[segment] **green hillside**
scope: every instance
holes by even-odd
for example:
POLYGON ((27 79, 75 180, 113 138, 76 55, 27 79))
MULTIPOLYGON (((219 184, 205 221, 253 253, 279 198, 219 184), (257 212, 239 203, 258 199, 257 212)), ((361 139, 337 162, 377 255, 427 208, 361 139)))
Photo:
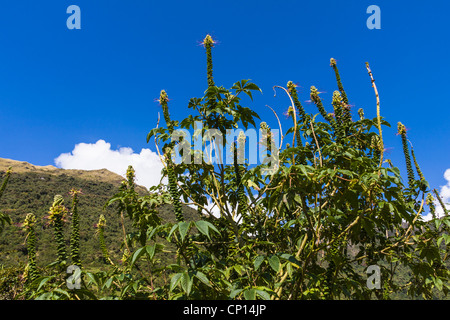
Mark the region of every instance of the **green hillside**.
MULTIPOLYGON (((113 206, 104 208, 108 199, 117 192, 120 182, 124 179, 120 176, 105 169, 88 171, 78 170, 63 170, 51 166, 41 167, 18 161, 0 159, 0 182, 4 178, 6 168, 12 167, 12 173, 7 187, 0 201, 0 211, 10 216, 12 220, 12 225, 6 227, 0 235, 0 265, 7 267, 17 266, 25 264, 27 260, 27 253, 25 243, 25 235, 21 230, 20 225, 24 220, 27 213, 35 213, 37 220, 37 265, 43 267, 54 261, 56 257, 56 246, 53 236, 53 232, 48 223, 47 215, 55 195, 59 194, 64 197, 66 206, 70 213, 71 199, 69 192, 72 188, 81 189, 82 193, 79 198, 78 210, 80 217, 80 245, 82 262, 84 266, 97 267, 103 266, 102 255, 95 233, 95 226, 101 213, 105 216, 107 223, 105 230, 105 240, 112 260, 116 262, 120 261, 123 251, 120 247, 123 239, 123 234, 119 215, 113 206)), ((165 221, 175 221, 170 205, 164 205, 159 209, 160 217, 165 221)), ((70 237, 70 215, 65 224, 65 237, 68 248, 70 237)), ((186 205, 183 209, 186 218, 193 218, 197 212, 186 205)), ((128 232, 132 231, 130 222, 125 217, 125 225, 128 232)), ((142 195, 148 192, 144 187, 138 186, 137 191, 142 195)))

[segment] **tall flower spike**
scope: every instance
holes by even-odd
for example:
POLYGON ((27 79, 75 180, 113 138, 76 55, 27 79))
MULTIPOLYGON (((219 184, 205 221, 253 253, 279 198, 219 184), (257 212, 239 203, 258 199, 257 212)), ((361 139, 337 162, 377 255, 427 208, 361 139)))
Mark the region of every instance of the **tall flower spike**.
POLYGON ((363 108, 359 108, 358 110, 358 114, 360 118, 360 120, 364 120, 364 112, 363 108))
POLYGON ((160 95, 159 102, 163 110, 163 115, 168 129, 170 134, 174 133, 173 132, 173 123, 170 118, 170 115, 168 105, 168 101, 169 101, 167 93, 166 94, 165 90, 161 90, 160 95))
POLYGON ((211 50, 215 43, 215 42, 209 34, 207 34, 202 43, 206 50, 207 62, 207 75, 208 87, 211 87, 215 85, 214 83, 213 76, 213 70, 212 55, 211 50))
POLYGON ((398 134, 401 135, 403 148, 403 151, 405 159, 408 177, 408 182, 410 187, 411 187, 415 179, 410 156, 409 151, 406 135, 406 129, 404 125, 400 122, 398 122, 398 134))
POLYGON ((176 175, 174 171, 174 165, 172 159, 172 150, 170 147, 166 147, 164 155, 167 166, 167 171, 169 186, 169 191, 171 195, 177 221, 180 222, 184 221, 180 199, 179 191, 177 186, 177 182, 176 175))
POLYGON ((79 190, 73 189, 69 192, 72 196, 72 229, 70 241, 70 246, 72 262, 77 266, 81 267, 80 249, 79 239, 80 241, 79 226, 78 201, 78 194, 82 192, 79 190))
POLYGON ((335 125, 336 135, 338 139, 343 139, 345 136, 344 120, 343 117, 344 117, 343 112, 343 102, 342 97, 339 91, 334 91, 333 96, 332 104, 334 108, 335 120, 335 125))
POLYGON ((96 226, 97 230, 96 229, 96 234, 98 238, 103 257, 105 262, 109 262, 110 264, 114 264, 113 263, 109 256, 104 237, 104 232, 106 225, 106 220, 103 214, 101 214, 99 218, 99 220, 96 226))
POLYGON ((298 93, 296 87, 297 87, 292 81, 288 81, 287 86, 289 92, 293 100, 295 107, 296 107, 300 117, 299 118, 299 123, 303 123, 306 118, 306 114, 303 107, 300 102, 298 97, 298 93))
POLYGON ((435 194, 438 201, 442 208, 445 215, 447 216, 449 215, 449 211, 446 207, 439 194, 437 190, 435 189, 433 189, 433 191, 435 194))
POLYGON ((378 135, 374 135, 371 139, 371 145, 373 157, 377 162, 380 161, 381 153, 381 147, 380 140, 378 135))
POLYGON ((423 174, 416 159, 413 148, 412 143, 411 145, 411 153, 415 166, 417 173, 418 174, 421 181, 424 181, 425 179, 423 174))
MULTIPOLYGON (((298 124, 304 123, 307 117, 306 113, 304 109, 299 100, 298 95, 296 88, 297 87, 292 81, 288 81, 287 86, 288 90, 291 96, 295 106, 296 107, 299 114, 298 124)), ((302 146, 302 142, 301 137, 300 130, 296 129, 296 136, 297 146, 302 146)))
POLYGON ((325 109, 319 96, 319 93, 316 87, 312 86, 311 85, 310 92, 311 101, 316 104, 317 107, 323 118, 327 120, 332 126, 335 126, 335 121, 331 115, 327 113, 325 109))
POLYGON ((334 69, 336 77, 338 88, 342 96, 342 99, 345 105, 348 105, 349 103, 346 93, 344 90, 341 80, 338 68, 337 67, 336 60, 333 58, 330 59, 330 64, 333 69, 334 69))
POLYGON ((35 230, 36 218, 33 213, 27 213, 23 226, 28 233, 26 238, 28 255, 27 275, 27 279, 31 282, 39 277, 39 273, 37 269, 36 262, 36 237, 35 230))
POLYGON ((268 126, 266 122, 261 122, 260 125, 262 139, 261 144, 265 147, 267 152, 271 151, 272 145, 274 143, 273 138, 270 127, 268 126))
POLYGON ((238 151, 238 156, 237 161, 238 159, 238 164, 244 164, 245 160, 245 150, 246 136, 244 132, 242 131, 240 131, 237 140, 238 144, 238 148, 237 153, 238 151))
POLYGON ((129 165, 126 172, 127 184, 128 190, 132 191, 132 192, 134 191, 135 177, 135 172, 134 168, 130 165, 129 165))
POLYGON ((434 202, 435 200, 432 194, 430 193, 428 193, 426 199, 426 204, 428 205, 430 209, 430 213, 432 214, 433 219, 437 218, 436 217, 435 211, 435 207, 434 202))
POLYGON ((49 218, 54 228, 54 235, 57 246, 57 254, 59 263, 64 263, 67 259, 65 244, 63 233, 63 222, 67 214, 67 209, 63 206, 64 200, 61 195, 55 195, 53 204, 50 208, 49 213, 49 218))

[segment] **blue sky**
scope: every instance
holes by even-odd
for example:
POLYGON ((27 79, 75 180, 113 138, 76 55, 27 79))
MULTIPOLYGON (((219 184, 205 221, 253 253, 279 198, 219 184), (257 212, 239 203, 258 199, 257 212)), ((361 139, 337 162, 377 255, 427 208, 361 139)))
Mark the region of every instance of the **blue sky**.
MULTIPOLYGON (((355 111, 363 106, 367 117, 376 117, 375 97, 364 63, 369 60, 380 94, 382 115, 393 127, 382 131, 389 156, 405 175, 400 138, 395 135, 398 120, 405 124, 423 172, 433 188, 440 188, 450 182, 444 179, 444 173, 450 166, 450 111, 448 97, 450 82, 450 45, 448 40, 450 5, 449 1, 307 1, 291 0, 269 1, 254 0, 236 1, 92 1, 74 0, 70 1, 10 1, 2 4, 0 12, 0 126, 2 133, 0 140, 0 157, 26 161, 36 165, 52 165, 60 154, 72 152, 78 143, 93 144, 100 140, 106 141, 111 149, 130 148, 138 155, 144 147, 155 151, 154 145, 146 143, 146 135, 155 125, 160 108, 155 100, 164 88, 171 99, 170 108, 174 119, 181 120, 189 114, 187 104, 190 97, 201 97, 206 87, 206 70, 204 50, 199 44, 208 32, 219 42, 213 50, 215 84, 229 87, 238 80, 251 79, 262 88, 263 94, 248 102, 273 128, 277 126, 272 113, 265 105, 270 105, 281 115, 290 103, 281 92, 275 98, 272 89, 274 85, 285 86, 288 80, 298 83, 302 102, 309 99, 309 87, 313 85, 325 92, 322 97, 328 105, 336 85, 329 58, 337 59, 343 83, 355 111), (66 27, 67 7, 74 4, 81 8, 81 30, 70 30, 66 27), (381 8, 381 30, 370 30, 366 27, 367 7, 373 4, 381 8)), ((305 104, 309 111, 317 113, 313 106, 305 104)))

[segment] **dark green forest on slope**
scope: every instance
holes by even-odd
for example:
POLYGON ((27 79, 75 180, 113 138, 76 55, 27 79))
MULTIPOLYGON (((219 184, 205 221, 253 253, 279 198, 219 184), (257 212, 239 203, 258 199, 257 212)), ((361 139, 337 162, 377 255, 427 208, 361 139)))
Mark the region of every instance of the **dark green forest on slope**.
MULTIPOLYGON (((62 169, 48 171, 40 170, 18 170, 22 172, 14 172, 14 167, 8 185, 0 201, 1 211, 11 217, 12 225, 6 225, 3 232, 0 236, 0 265, 7 267, 14 267, 26 264, 27 260, 27 251, 25 241, 25 235, 21 227, 27 213, 35 213, 37 220, 37 265, 43 267, 53 262, 56 256, 56 246, 47 216, 55 195, 59 194, 64 197, 66 206, 70 212, 71 198, 69 191, 73 188, 81 189, 82 193, 79 198, 78 211, 80 215, 80 254, 84 266, 100 268, 104 265, 98 240, 95 235, 95 225, 102 213, 107 221, 105 229, 105 240, 112 260, 120 263, 122 256, 121 246, 123 237, 122 228, 119 215, 113 206, 104 208, 107 201, 116 193, 121 181, 121 177, 110 172, 102 177, 101 173, 108 170, 101 170, 96 174, 93 170, 91 174, 99 179, 87 179, 69 170, 65 173, 62 169)), ((160 215, 165 222, 175 222, 170 205, 164 205, 159 209, 160 215)), ((64 229, 67 246, 69 246, 70 232, 70 214, 64 229)), ((183 209, 187 217, 194 216, 197 212, 186 205, 183 209)), ((129 219, 124 219, 127 232, 131 231, 131 224, 129 219)), ((143 187, 138 187, 138 192, 142 195, 149 192, 143 187)), ((4 179, 5 171, 1 169, 0 180, 4 179)))

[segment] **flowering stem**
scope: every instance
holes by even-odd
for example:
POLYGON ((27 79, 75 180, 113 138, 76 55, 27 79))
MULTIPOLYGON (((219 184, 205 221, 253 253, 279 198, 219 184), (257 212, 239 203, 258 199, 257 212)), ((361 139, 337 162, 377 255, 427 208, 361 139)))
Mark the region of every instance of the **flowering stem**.
POLYGON ((72 201, 72 232, 70 242, 71 254, 72 262, 77 266, 81 267, 81 261, 79 249, 79 240, 80 236, 79 231, 79 225, 78 202, 78 195, 80 192, 80 190, 71 189, 71 193, 73 198, 72 201))
POLYGON ((211 50, 215 43, 211 36, 208 34, 205 38, 203 42, 203 44, 206 50, 207 62, 207 75, 208 87, 210 87, 214 86, 213 73, 212 54, 212 50, 211 50))
POLYGON ((406 129, 404 125, 400 122, 398 122, 398 134, 400 134, 402 139, 403 151, 405 158, 408 177, 408 182, 410 187, 411 187, 414 181, 414 173, 412 167, 411 159, 409 154, 409 150, 406 135, 406 129))
POLYGON ((435 189, 433 189, 433 191, 435 194, 437 199, 441 206, 443 210, 445 215, 447 216, 449 215, 449 211, 446 207, 439 194, 437 190, 435 189))
POLYGON ((31 283, 33 281, 39 277, 39 273, 37 269, 36 262, 36 237, 35 230, 36 218, 33 213, 29 213, 26 217, 24 222, 24 226, 28 232, 27 237, 28 264, 28 278, 31 283))

